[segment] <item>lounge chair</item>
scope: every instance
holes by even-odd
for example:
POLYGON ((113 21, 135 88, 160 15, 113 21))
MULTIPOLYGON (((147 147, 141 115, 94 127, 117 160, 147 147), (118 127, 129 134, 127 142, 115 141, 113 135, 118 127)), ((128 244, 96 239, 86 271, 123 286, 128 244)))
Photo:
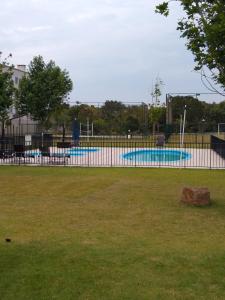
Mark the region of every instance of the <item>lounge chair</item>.
POLYGON ((165 136, 163 135, 159 135, 158 137, 157 135, 156 143, 156 147, 163 147, 165 144, 165 136))
MULTIPOLYGON (((46 146, 43 146, 39 148, 41 153, 41 158, 46 158, 48 159, 48 163, 59 163, 64 162, 62 163, 66 164, 68 160, 70 157, 71 156, 63 151, 52 152, 50 151, 50 147, 46 146)), ((43 161, 42 159, 42 163, 44 163, 43 161)))
POLYGON ((32 159, 36 158, 35 157, 35 155, 31 153, 26 152, 25 149, 25 147, 26 146, 18 144, 20 145, 14 145, 14 149, 12 157, 15 159, 19 159, 19 163, 20 162, 22 158, 24 163, 28 160, 27 159, 33 158, 32 159))
POLYGON ((67 148, 71 148, 71 146, 72 146, 70 142, 58 142, 57 144, 57 148, 62 148, 63 149, 67 148))

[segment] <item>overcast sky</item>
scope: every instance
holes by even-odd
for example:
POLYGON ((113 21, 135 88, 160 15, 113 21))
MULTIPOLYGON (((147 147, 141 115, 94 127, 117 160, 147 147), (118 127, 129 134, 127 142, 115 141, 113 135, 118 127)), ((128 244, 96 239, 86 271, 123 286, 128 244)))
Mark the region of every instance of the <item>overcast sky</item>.
POLYGON ((71 101, 103 101, 107 99, 116 99, 122 101, 150 101, 151 95, 152 83, 158 75, 164 82, 164 92, 207 92, 201 83, 199 75, 193 72, 194 64, 192 54, 185 49, 185 40, 179 38, 179 34, 176 30, 176 20, 183 15, 177 4, 172 4, 173 12, 168 19, 154 13, 155 6, 161 0, 42 0, 1 0, 0 13, 0 49, 5 55, 13 53, 13 64, 28 64, 35 55, 41 54, 45 60, 53 59, 61 67, 68 70, 74 83, 74 90, 71 95, 71 101))

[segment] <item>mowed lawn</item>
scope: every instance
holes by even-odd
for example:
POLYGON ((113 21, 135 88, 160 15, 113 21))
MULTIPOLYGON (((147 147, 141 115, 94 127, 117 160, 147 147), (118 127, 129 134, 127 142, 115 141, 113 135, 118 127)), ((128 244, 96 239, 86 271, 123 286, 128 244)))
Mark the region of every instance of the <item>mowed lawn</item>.
POLYGON ((174 299, 225 299, 225 171, 189 170, 142 169, 98 169, 76 168, 0 167, 0 300, 8 300, 89 299, 119 300, 127 299, 131 300, 174 299), (213 206, 206 208, 188 207, 179 203, 180 192, 183 186, 208 186, 213 197, 213 206), (6 243, 5 238, 11 238, 11 243, 6 243))

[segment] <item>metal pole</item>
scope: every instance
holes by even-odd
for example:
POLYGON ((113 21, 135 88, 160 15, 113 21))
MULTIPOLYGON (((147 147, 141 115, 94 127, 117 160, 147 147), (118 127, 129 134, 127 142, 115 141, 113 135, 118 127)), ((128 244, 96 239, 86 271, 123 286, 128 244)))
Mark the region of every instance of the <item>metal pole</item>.
POLYGON ((170 105, 168 103, 169 95, 170 94, 166 94, 166 124, 169 124, 169 110, 168 112, 169 108, 168 106, 170 105))
POLYGON ((183 118, 181 113, 180 118, 180 148, 182 145, 182 132, 183 118))
POLYGON ((184 144, 184 135, 185 131, 186 117, 186 106, 185 104, 184 113, 183 125, 182 136, 182 148, 184 144))
POLYGON ((89 142, 89 118, 87 118, 87 139, 89 142))
POLYGON ((42 147, 43 149, 44 143, 44 133, 42 131, 41 135, 42 147))
POLYGON ((94 125, 92 121, 92 138, 94 135, 94 125))
POLYGON ((19 138, 21 134, 21 120, 19 115, 19 138))

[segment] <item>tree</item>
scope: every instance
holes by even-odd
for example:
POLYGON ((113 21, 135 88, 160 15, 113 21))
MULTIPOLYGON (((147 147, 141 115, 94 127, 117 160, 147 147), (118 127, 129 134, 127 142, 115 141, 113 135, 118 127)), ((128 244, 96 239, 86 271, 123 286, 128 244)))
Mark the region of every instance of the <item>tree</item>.
POLYGON ((2 54, 0 51, 0 115, 1 129, 1 133, 2 141, 5 135, 5 124, 6 122, 9 118, 9 110, 11 107, 13 103, 14 95, 15 90, 14 85, 12 78, 13 69, 13 65, 10 65, 7 59, 2 60, 1 58, 2 54))
POLYGON ((149 120, 151 125, 152 123, 153 135, 155 135, 156 127, 157 126, 159 132, 159 122, 162 117, 163 117, 164 111, 163 106, 161 106, 160 99, 161 94, 162 96, 162 92, 161 90, 163 85, 163 81, 159 78, 157 76, 153 89, 152 94, 151 92, 152 98, 152 105, 150 106, 149 115, 149 120))
POLYGON ((128 116, 125 122, 125 127, 126 133, 130 130, 131 133, 135 132, 139 132, 138 131, 140 127, 139 121, 135 116, 134 118, 131 114, 130 116, 128 116))
POLYGON ((70 113, 70 109, 69 105, 64 103, 65 104, 63 104, 55 110, 51 116, 50 121, 51 125, 57 129, 60 128, 62 128, 62 142, 66 141, 65 140, 66 132, 66 128, 71 127, 72 121, 72 119, 70 113))
POLYGON ((151 93, 153 105, 156 106, 160 106, 160 97, 162 94, 162 87, 164 84, 162 80, 158 77, 157 77, 154 85, 152 93, 151 93))
POLYGON ((173 116, 174 122, 178 129, 180 125, 180 119, 184 112, 184 107, 186 106, 187 115, 186 119, 187 123, 186 125, 186 129, 191 132, 195 132, 198 131, 202 120, 206 118, 205 113, 205 111, 204 102, 198 100, 198 99, 191 96, 174 96, 176 97, 171 97, 172 101, 171 101, 173 116))
POLYGON ((60 67, 56 66, 55 62, 51 60, 51 61, 46 64, 41 56, 36 56, 38 57, 34 57, 29 66, 28 74, 20 81, 19 88, 17 95, 17 108, 20 114, 31 114, 34 120, 38 120, 42 125, 46 125, 52 113, 64 103, 72 89, 73 85, 68 73, 66 70, 61 70, 60 67))
POLYGON ((156 129, 157 126, 157 130, 159 133, 159 128, 160 122, 164 122, 165 117, 166 113, 166 110, 164 106, 154 106, 152 105, 149 110, 149 121, 152 126, 153 135, 155 135, 156 129))
POLYGON ((122 128, 123 120, 124 113, 126 109, 126 106, 122 103, 118 101, 109 100, 105 102, 101 109, 102 113, 102 118, 106 121, 108 125, 107 132, 109 134, 118 134, 122 128))
MULTIPOLYGON (((179 20, 177 30, 181 31, 181 37, 186 38, 187 40, 187 48, 193 52, 196 64, 195 70, 201 70, 202 78, 203 83, 212 91, 216 90, 210 79, 221 85, 224 90, 225 88, 225 1, 217 0, 214 1, 210 0, 173 0, 180 3, 186 15, 183 19, 179 20), (205 73, 204 67, 207 67, 210 71, 210 78, 205 73)), ((156 7, 156 12, 168 16, 169 14, 169 1, 165 1, 156 7)))

